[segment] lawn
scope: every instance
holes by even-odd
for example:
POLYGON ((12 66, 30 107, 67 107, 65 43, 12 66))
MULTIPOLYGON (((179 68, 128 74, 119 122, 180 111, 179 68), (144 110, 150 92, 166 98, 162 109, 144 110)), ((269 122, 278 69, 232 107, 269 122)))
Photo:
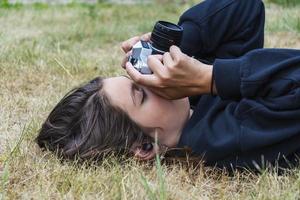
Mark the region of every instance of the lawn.
MULTIPOLYGON (((147 4, 113 4, 102 1, 97 4, 86 5, 77 3, 65 5, 47 5, 43 4, 23 5, 17 4, 13 6, 1 1, 0 14, 0 199, 147 199, 292 199, 300 199, 300 168, 289 170, 281 175, 276 174, 276 170, 264 170, 259 175, 248 172, 237 172, 231 177, 224 171, 220 171, 201 166, 196 167, 182 163, 160 165, 159 160, 153 164, 141 164, 132 160, 122 164, 118 163, 112 158, 101 163, 92 165, 61 162, 49 152, 41 152, 34 140, 42 123, 53 107, 62 97, 70 89, 97 76, 112 76, 126 74, 120 66, 123 54, 120 48, 120 43, 129 37, 150 31, 155 21, 162 19, 176 22, 181 13, 197 1, 190 1, 186 2, 165 0, 147 4)), ((291 4, 286 0, 271 0, 266 2, 266 30, 265 47, 300 48, 300 5, 294 0, 291 4)))

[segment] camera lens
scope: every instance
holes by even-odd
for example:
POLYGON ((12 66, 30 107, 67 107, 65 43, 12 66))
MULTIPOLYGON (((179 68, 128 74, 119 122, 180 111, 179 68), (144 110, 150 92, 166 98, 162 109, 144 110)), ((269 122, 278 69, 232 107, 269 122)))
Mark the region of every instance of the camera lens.
POLYGON ((155 51, 154 54, 162 54, 165 52, 169 51, 169 48, 173 45, 179 46, 180 45, 183 31, 183 28, 175 24, 169 22, 163 21, 158 21, 155 25, 153 30, 151 34, 151 37, 150 42, 155 51))

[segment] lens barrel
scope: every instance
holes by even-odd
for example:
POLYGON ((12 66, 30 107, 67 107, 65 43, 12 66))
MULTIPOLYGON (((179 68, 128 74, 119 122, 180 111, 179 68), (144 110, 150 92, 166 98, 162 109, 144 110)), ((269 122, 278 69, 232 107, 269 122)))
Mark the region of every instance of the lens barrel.
POLYGON ((159 50, 153 53, 156 54, 163 54, 164 52, 168 52, 170 47, 173 45, 180 46, 181 41, 183 32, 183 28, 175 24, 169 22, 163 21, 158 21, 155 25, 151 34, 150 42, 154 50, 159 50))

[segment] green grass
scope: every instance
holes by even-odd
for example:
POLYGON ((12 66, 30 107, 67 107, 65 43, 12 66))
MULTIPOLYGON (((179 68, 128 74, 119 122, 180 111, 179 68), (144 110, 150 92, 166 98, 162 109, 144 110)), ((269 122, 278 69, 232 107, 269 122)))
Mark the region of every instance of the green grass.
POLYGON ((291 6, 300 5, 300 1, 298 0, 268 0, 269 2, 279 4, 277 5, 287 6, 291 6))
MULTIPOLYGON (((68 90, 96 76, 112 76, 126 73, 120 67, 123 53, 120 49, 120 43, 131 36, 150 31, 155 21, 162 19, 177 22, 179 14, 192 5, 192 1, 182 4, 179 0, 176 4, 167 0, 160 4, 115 5, 104 3, 93 5, 72 4, 63 6, 50 6, 42 4, 26 5, 17 5, 1 4, 0 11, 0 150, 0 198, 7 199, 273 199, 297 199, 300 195, 300 169, 292 169, 281 175, 277 175, 273 170, 265 171, 260 175, 256 175, 249 172, 237 172, 232 176, 228 176, 226 172, 218 171, 200 166, 199 168, 185 167, 183 163, 167 165, 156 159, 156 164, 143 164, 130 160, 124 164, 119 164, 112 158, 100 164, 89 166, 66 162, 61 162, 51 154, 47 152, 41 152, 33 141, 41 124, 54 106, 68 90)), ((299 26, 300 10, 299 6, 283 6, 267 3, 266 8, 267 19, 266 26, 266 47, 281 47, 300 48, 300 31, 299 26)))

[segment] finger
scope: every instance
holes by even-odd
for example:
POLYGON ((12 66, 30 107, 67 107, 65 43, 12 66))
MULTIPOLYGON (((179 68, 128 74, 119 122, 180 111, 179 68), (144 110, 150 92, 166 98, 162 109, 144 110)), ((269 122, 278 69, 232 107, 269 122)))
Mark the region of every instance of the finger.
POLYGON ((153 55, 150 55, 156 58, 157 59, 162 62, 163 60, 163 55, 157 54, 153 55))
POLYGON ((174 61, 179 61, 179 59, 182 55, 183 54, 180 49, 180 48, 174 45, 173 44, 170 48, 170 55, 174 61))
POLYGON ((156 56, 153 55, 149 56, 147 60, 147 64, 153 73, 160 77, 162 76, 162 73, 164 73, 164 68, 165 68, 162 62, 162 56, 156 56))
POLYGON ((163 89, 151 86, 148 86, 147 89, 148 89, 155 94, 159 96, 164 97, 164 94, 163 89))
POLYGON ((151 36, 151 32, 149 32, 145 34, 140 37, 141 40, 146 41, 150 41, 151 36))
POLYGON ((169 52, 166 52, 163 56, 163 60, 164 66, 172 66, 174 62, 169 52))
POLYGON ((173 99, 166 93, 165 89, 161 88, 151 87, 146 87, 149 89, 155 94, 163 98, 168 100, 173 99))
POLYGON ((122 50, 126 53, 132 49, 133 45, 137 43, 138 41, 139 43, 140 37, 138 36, 131 38, 123 42, 121 46, 122 50))
POLYGON ((130 62, 127 62, 126 65, 126 69, 127 73, 133 80, 135 82, 142 85, 147 86, 155 86, 157 82, 157 81, 154 75, 144 75, 139 72, 139 71, 134 68, 130 62))
POLYGON ((129 51, 129 53, 128 51, 122 61, 121 66, 125 69, 126 68, 126 64, 128 61, 128 60, 132 53, 132 51, 129 51))

